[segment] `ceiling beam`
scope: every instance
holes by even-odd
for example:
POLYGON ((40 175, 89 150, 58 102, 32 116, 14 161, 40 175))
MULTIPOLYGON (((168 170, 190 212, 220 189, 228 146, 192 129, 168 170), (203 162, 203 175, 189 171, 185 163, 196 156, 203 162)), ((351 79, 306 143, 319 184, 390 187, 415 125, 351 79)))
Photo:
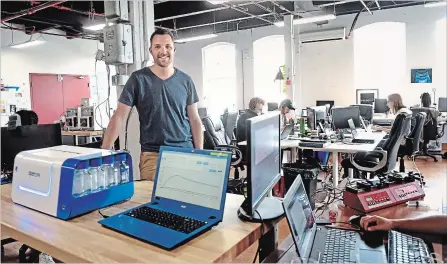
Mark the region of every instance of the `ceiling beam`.
POLYGON ((5 22, 31 14, 45 9, 53 6, 61 4, 67 1, 68 0, 63 0, 61 1, 57 1, 47 2, 38 6, 31 8, 28 9, 11 16, 7 17, 1 19, 1 22, 5 22))
POLYGON ((368 13, 372 15, 372 13, 368 6, 367 6, 363 0, 359 0, 367 11, 368 11, 368 13))
POLYGON ((343 0, 345 1, 340 1, 329 3, 319 5, 317 6, 321 8, 324 7, 332 6, 336 5, 340 5, 353 2, 357 2, 359 0, 343 0))
POLYGON ((253 18, 256 18, 263 21, 272 24, 270 25, 274 25, 274 22, 271 21, 263 18, 257 15, 255 15, 251 13, 239 8, 239 7, 231 5, 226 5, 228 4, 223 3, 223 5, 228 7, 234 10, 247 15, 253 18))

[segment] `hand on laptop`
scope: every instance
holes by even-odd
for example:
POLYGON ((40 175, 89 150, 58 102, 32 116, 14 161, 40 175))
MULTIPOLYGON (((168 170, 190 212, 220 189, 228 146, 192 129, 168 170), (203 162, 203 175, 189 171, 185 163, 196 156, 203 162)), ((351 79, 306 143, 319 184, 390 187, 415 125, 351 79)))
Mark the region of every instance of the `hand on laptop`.
POLYGON ((391 230, 393 227, 393 220, 378 216, 374 215, 374 216, 367 215, 367 216, 362 217, 360 221, 360 225, 364 230, 371 231, 377 231, 381 230, 386 231, 391 230))

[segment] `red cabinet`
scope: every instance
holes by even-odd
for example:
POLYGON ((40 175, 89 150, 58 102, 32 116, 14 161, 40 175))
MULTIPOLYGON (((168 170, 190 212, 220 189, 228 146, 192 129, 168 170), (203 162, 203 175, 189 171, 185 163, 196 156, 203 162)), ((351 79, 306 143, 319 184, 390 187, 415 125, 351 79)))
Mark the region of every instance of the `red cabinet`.
POLYGON ((48 74, 30 74, 31 104, 32 110, 35 111, 39 118, 39 124, 48 124, 53 123, 60 118, 67 108, 79 106, 82 98, 90 98, 89 76, 83 75, 70 75, 48 74))

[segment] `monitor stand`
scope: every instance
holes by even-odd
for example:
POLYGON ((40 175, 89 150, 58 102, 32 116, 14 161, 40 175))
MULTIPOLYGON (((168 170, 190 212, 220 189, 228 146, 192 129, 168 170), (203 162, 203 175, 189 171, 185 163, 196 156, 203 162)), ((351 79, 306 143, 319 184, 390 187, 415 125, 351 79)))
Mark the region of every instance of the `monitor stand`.
POLYGON ((276 219, 284 215, 284 210, 282 205, 282 201, 276 198, 272 197, 265 197, 259 205, 256 210, 258 213, 254 212, 250 216, 244 209, 247 204, 251 204, 246 199, 238 210, 238 217, 242 220, 248 222, 263 222, 263 221, 272 220, 276 219))

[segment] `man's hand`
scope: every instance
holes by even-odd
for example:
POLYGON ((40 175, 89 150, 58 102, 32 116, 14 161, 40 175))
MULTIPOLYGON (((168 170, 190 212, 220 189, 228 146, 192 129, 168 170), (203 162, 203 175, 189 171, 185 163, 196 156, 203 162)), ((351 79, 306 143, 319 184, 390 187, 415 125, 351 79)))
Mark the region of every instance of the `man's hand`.
POLYGON ((117 109, 109 122, 109 124, 104 136, 101 148, 106 149, 112 149, 113 146, 116 139, 118 138, 119 132, 121 128, 124 124, 131 109, 131 107, 127 105, 120 103, 118 103, 118 105, 117 109))
POLYGON ((393 220, 378 216, 363 216, 360 221, 360 225, 364 230, 371 231, 377 231, 381 230, 386 231, 391 230, 393 227, 393 220), (367 226, 373 223, 374 223, 376 224, 369 227, 367 226))

